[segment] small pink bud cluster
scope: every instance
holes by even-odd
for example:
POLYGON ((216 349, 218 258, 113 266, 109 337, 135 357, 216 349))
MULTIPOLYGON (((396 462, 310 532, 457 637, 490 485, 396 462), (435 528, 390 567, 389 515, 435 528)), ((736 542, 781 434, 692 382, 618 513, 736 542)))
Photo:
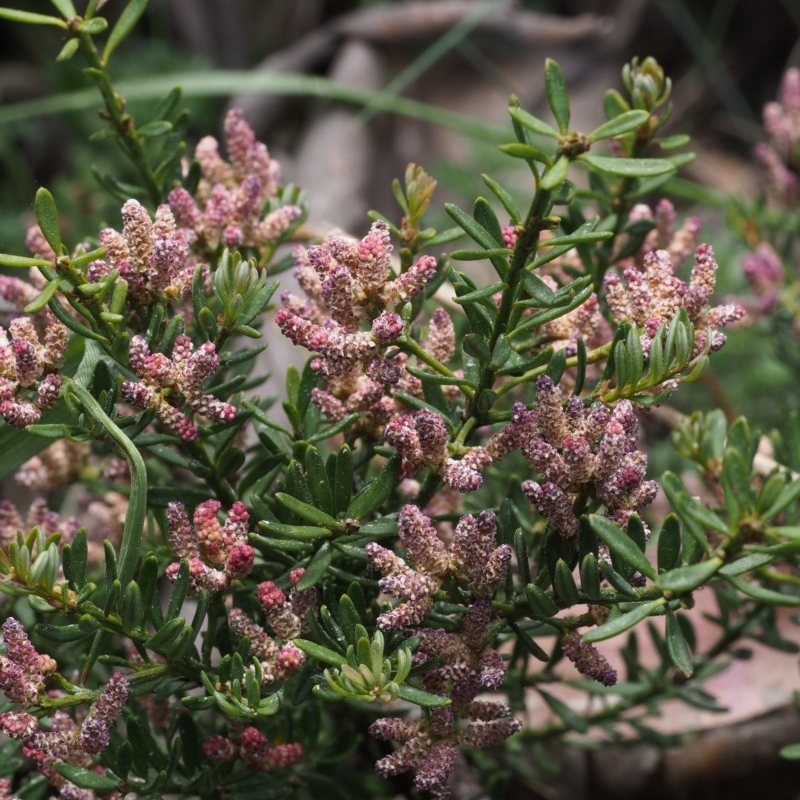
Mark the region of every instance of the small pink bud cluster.
POLYGON ((249 652, 260 660, 262 672, 262 682, 266 684, 289 677, 305 662, 305 654, 290 641, 308 629, 308 612, 317 606, 316 588, 300 591, 295 587, 304 573, 301 567, 290 574, 291 588, 288 595, 272 581, 264 581, 258 585, 257 595, 265 620, 263 627, 250 618, 245 612, 238 608, 231 609, 228 616, 231 631, 240 638, 248 637, 250 643, 249 652), (271 631, 275 638, 268 633, 265 627, 271 631))
POLYGON ((767 172, 770 194, 773 200, 783 207, 790 208, 796 203, 798 195, 798 172, 800 165, 798 161, 797 148, 800 137, 800 70, 791 67, 784 75, 780 88, 778 101, 767 103, 763 110, 763 125, 768 138, 768 143, 759 143, 755 149, 755 156, 767 172))
POLYGON ((11 320, 7 331, 0 327, 0 414, 7 424, 21 428, 38 423, 43 412, 53 407, 59 398, 62 380, 56 371, 62 366, 67 345, 68 329, 47 311, 44 318, 44 332, 41 338, 30 317, 18 317, 11 320))
POLYGON ((175 580, 180 570, 180 560, 186 559, 189 563, 190 586, 195 592, 205 588, 215 593, 228 587, 232 581, 245 577, 252 569, 256 553, 247 542, 249 522, 249 514, 243 503, 238 501, 231 507, 224 524, 219 523, 218 516, 221 505, 217 500, 208 500, 198 505, 194 513, 193 522, 189 520, 185 507, 178 501, 169 502, 167 509, 167 519, 170 543, 178 559, 167 567, 166 574, 170 579, 175 580))
POLYGON ((398 523, 399 538, 413 567, 390 550, 375 543, 368 544, 366 550, 374 566, 383 576, 378 583, 381 591, 400 600, 398 605, 378 616, 378 625, 383 631, 418 626, 433 607, 433 595, 438 591, 447 575, 452 575, 462 587, 476 597, 490 597, 505 577, 511 556, 511 549, 506 545, 496 546, 496 521, 493 512, 485 511, 475 517, 470 514, 463 516, 456 527, 451 543, 446 544, 439 538, 431 520, 415 506, 406 504, 401 511, 398 523))
POLYGON ((402 474, 409 479, 419 468, 428 466, 438 471, 447 485, 461 493, 478 490, 484 482, 480 471, 492 463, 492 458, 483 447, 473 447, 460 459, 449 458, 447 447, 449 436, 444 420, 437 414, 428 410, 421 410, 412 415, 397 415, 385 426, 384 435, 387 442, 396 448, 403 458, 402 474))
POLYGON ((208 758, 218 761, 231 761, 238 757, 253 769, 267 771, 288 767, 300 761, 305 754, 301 743, 291 742, 271 745, 265 734, 253 726, 247 726, 237 735, 226 737, 218 735, 212 736, 203 743, 203 751, 208 758))
POLYGON ((125 202, 122 208, 123 229, 121 233, 109 227, 100 232, 99 241, 106 249, 106 257, 92 262, 87 269, 87 276, 91 282, 96 282, 113 269, 118 270, 120 277, 127 282, 129 295, 139 303, 150 304, 166 298, 173 299, 185 296, 189 291, 196 263, 190 255, 186 236, 177 227, 175 218, 169 206, 165 204, 158 206, 154 221, 145 207, 134 198, 125 202))
POLYGON ((265 145, 257 140, 240 109, 230 109, 224 123, 224 134, 229 161, 225 161, 219 153, 219 143, 212 135, 202 138, 195 149, 195 157, 200 166, 202 177, 194 197, 186 190, 180 187, 173 189, 168 198, 182 235, 190 245, 196 245, 201 251, 214 252, 218 247, 239 248, 258 248, 277 245, 302 215, 302 208, 292 205, 278 207, 264 215, 264 208, 277 192, 280 176, 279 163, 271 158, 265 145))
POLYGON ((433 659, 439 665, 423 673, 422 679, 427 691, 448 695, 452 701, 451 706, 431 710, 426 719, 411 720, 394 717, 377 719, 368 730, 376 738, 401 743, 399 749, 376 762, 376 772, 384 778, 410 770, 414 772, 414 787, 420 791, 434 791, 437 797, 448 797, 447 782, 454 766, 460 743, 476 747, 496 746, 521 729, 522 723, 512 716, 508 706, 500 702, 476 699, 480 692, 497 690, 504 680, 506 668, 501 655, 483 644, 491 617, 491 601, 485 596, 471 605, 464 616, 459 633, 452 633, 439 629, 424 628, 415 632, 420 642, 413 658, 418 665, 433 659))
POLYGON ((523 492, 540 514, 549 520, 551 526, 567 539, 575 538, 578 530, 578 519, 574 510, 574 502, 579 495, 597 499, 604 504, 608 516, 624 526, 631 515, 652 502, 657 491, 657 482, 644 479, 647 465, 647 456, 638 450, 639 426, 631 403, 625 399, 612 410, 604 406, 585 407, 582 400, 574 395, 564 404, 562 392, 549 377, 541 376, 537 382, 538 404, 536 410, 529 410, 521 403, 515 404, 510 423, 489 440, 486 448, 497 459, 512 449, 519 449, 540 476, 540 481, 529 480, 523 483, 523 492))
POLYGON ((624 284, 617 272, 609 271, 604 278, 605 297, 614 320, 618 323, 627 321, 636 326, 639 332, 643 348, 646 354, 660 326, 671 321, 683 306, 695 328, 694 355, 700 355, 707 347, 714 352, 724 345, 726 339, 719 329, 741 319, 745 312, 740 303, 710 307, 709 302, 715 286, 718 266, 711 245, 700 245, 696 251, 689 285, 675 275, 673 262, 667 250, 659 250, 645 254, 643 270, 631 265, 623 270, 624 284))
POLYGON ((131 339, 129 354, 131 367, 142 380, 138 382, 123 380, 120 393, 123 399, 132 405, 144 409, 152 408, 162 423, 186 441, 193 441, 199 432, 196 424, 171 401, 184 403, 197 414, 214 421, 227 422, 232 420, 236 412, 235 407, 201 391, 201 385, 209 377, 215 373, 219 366, 219 359, 213 343, 207 341, 195 349, 191 339, 183 333, 175 341, 171 359, 161 353, 151 353, 144 336, 136 335, 131 339))

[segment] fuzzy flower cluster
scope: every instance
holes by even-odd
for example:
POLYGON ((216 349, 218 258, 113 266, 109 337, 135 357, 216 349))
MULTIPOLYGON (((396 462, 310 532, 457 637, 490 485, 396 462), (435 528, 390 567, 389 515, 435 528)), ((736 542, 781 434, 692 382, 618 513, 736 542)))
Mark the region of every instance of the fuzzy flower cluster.
POLYGON ((642 270, 633 265, 624 268, 622 279, 617 272, 609 271, 604 278, 605 297, 613 318, 618 323, 626 320, 638 327, 643 349, 647 352, 660 326, 671 321, 682 307, 695 327, 694 356, 698 355, 705 350, 716 351, 724 345, 726 338, 719 329, 741 319, 746 311, 741 304, 732 304, 710 307, 709 301, 714 290, 718 266, 711 245, 700 245, 695 252, 695 259, 688 285, 676 276, 673 261, 667 250, 649 251, 644 257, 642 270))
POLYGON ((431 791, 434 797, 445 798, 450 794, 447 782, 462 744, 478 747, 496 746, 521 729, 522 723, 512 716, 507 704, 476 698, 480 692, 498 690, 505 677, 506 667, 500 654, 483 645, 492 613, 490 598, 484 597, 475 602, 467 609, 458 632, 424 628, 415 632, 420 642, 413 659, 420 665, 434 658, 439 665, 425 672, 422 678, 426 690, 448 695, 452 701, 449 707, 432 709, 426 719, 412 719, 393 717, 377 719, 369 728, 370 734, 377 738, 400 743, 399 748, 376 763, 376 772, 386 778, 410 770, 414 771, 414 787, 420 791, 431 791))
POLYGON ((220 422, 230 422, 236 413, 236 407, 203 392, 201 388, 204 381, 216 372, 219 366, 219 358, 213 343, 207 341, 195 349, 191 339, 182 333, 175 341, 170 359, 163 353, 151 352, 144 337, 137 335, 131 339, 129 351, 130 366, 141 379, 137 382, 127 380, 123 381, 120 392, 122 398, 135 407, 153 410, 164 425, 172 430, 185 441, 192 441, 198 436, 198 427, 174 402, 185 403, 191 410, 205 418, 220 422))
POLYGON ((255 552, 247 542, 249 522, 249 515, 244 503, 237 501, 231 508, 223 525, 217 517, 222 504, 215 500, 207 500, 197 506, 191 521, 183 504, 175 501, 169 503, 167 509, 167 520, 170 544, 179 560, 172 563, 166 569, 167 577, 176 580, 183 558, 189 562, 190 586, 194 592, 204 589, 214 592, 223 591, 232 581, 245 577, 251 570, 254 564, 255 552))
POLYGON ((496 459, 517 448, 540 476, 540 481, 524 481, 522 488, 527 498, 542 516, 566 539, 577 537, 579 509, 576 514, 575 503, 579 497, 595 498, 605 505, 606 514, 624 527, 631 515, 651 503, 657 493, 657 482, 645 479, 647 456, 638 449, 639 425, 631 403, 625 399, 612 410, 602 405, 586 407, 581 399, 573 395, 565 403, 561 390, 545 375, 537 381, 537 408, 531 411, 522 403, 514 404, 511 422, 487 441, 487 450, 496 459))
POLYGON ((381 591, 398 599, 401 603, 378 616, 378 626, 385 631, 418 626, 433 607, 433 596, 439 589, 447 576, 454 576, 457 582, 475 598, 490 597, 505 577, 511 557, 511 548, 507 545, 496 546, 497 525, 494 514, 489 511, 481 512, 477 517, 470 514, 464 515, 457 525, 450 542, 446 543, 440 539, 431 520, 414 505, 405 505, 401 511, 398 522, 399 539, 413 567, 398 555, 376 543, 367 544, 367 553, 376 569, 383 575, 378 584, 381 591))
POLYGON ((579 672, 606 686, 611 686, 617 683, 617 672, 610 665, 607 659, 590 643, 584 641, 577 630, 567 630, 562 632, 560 644, 563 652, 567 659, 572 662, 579 672))
POLYGON ((172 190, 167 198, 184 240, 202 251, 215 252, 220 246, 231 248, 260 248, 275 244, 285 236, 301 216, 302 208, 292 205, 281 206, 264 214, 265 206, 276 197, 280 178, 279 163, 271 158, 265 145, 257 140, 239 108, 228 111, 224 124, 224 135, 228 162, 219 154, 219 142, 212 136, 205 137, 196 145, 195 158, 200 167, 201 179, 194 197, 181 186, 172 190))
POLYGON ((386 309, 418 295, 436 273, 436 260, 430 256, 423 256, 405 272, 395 278, 392 273, 390 234, 386 222, 376 221, 361 242, 339 234, 329 237, 324 243, 296 251, 294 275, 306 296, 305 300, 287 292, 282 295, 283 307, 276 317, 276 322, 284 335, 293 342, 319 354, 311 366, 324 377, 343 375, 357 365, 368 366, 379 354, 380 349, 391 343, 402 333, 403 325, 399 315, 386 309), (366 323, 370 331, 361 330, 366 323))
POLYGON ((68 339, 68 329, 48 312, 44 315, 44 333, 40 335, 30 317, 18 317, 11 320, 7 330, 0 327, 0 414, 7 424, 20 428, 39 422, 43 412, 53 407, 59 397, 62 381, 57 372, 63 363, 68 339))
POLYGON ((0 655, 0 689, 8 699, 22 710, 0 713, 0 731, 7 736, 21 741, 23 754, 33 760, 37 768, 64 797, 82 797, 80 789, 64 779, 54 767, 57 762, 64 761, 77 766, 92 767, 92 754, 98 753, 108 746, 111 727, 122 712, 127 700, 129 685, 128 678, 118 672, 113 675, 80 726, 62 710, 53 714, 49 729, 40 729, 39 720, 27 710, 41 703, 46 691, 46 683, 58 666, 51 657, 39 653, 32 644, 21 623, 15 617, 7 617, 2 626, 5 655, 0 655))
POLYGON ((763 125, 769 141, 760 143, 755 147, 755 156, 765 169, 768 177, 769 193, 772 199, 780 206, 790 208, 796 203, 798 196, 798 171, 800 171, 800 155, 798 155, 798 143, 800 143, 800 69, 792 68, 785 73, 780 87, 778 100, 766 104, 763 110, 763 125))
MULTIPOLYGON (((41 728, 38 719, 26 710, 0 713, 0 731, 7 736, 22 741, 22 754, 34 762, 37 769, 59 793, 63 799, 92 800, 94 794, 71 783, 57 771, 56 765, 61 762, 84 768, 93 768, 92 756, 104 750, 109 745, 111 728, 122 712, 127 701, 129 690, 128 677, 116 672, 110 679, 82 723, 78 725, 66 712, 59 710, 53 713, 49 727, 45 729, 41 728)), ((16 618, 9 618, 2 625, 8 655, 0 663, 0 679, 7 696, 24 708, 34 703, 42 690, 45 676, 56 669, 55 661, 37 653, 16 618), (22 678, 8 678, 14 667, 27 673, 28 688, 22 688, 22 678), (36 695, 32 694, 32 683, 41 682, 36 695)))
POLYGON ((291 588, 288 595, 272 581, 264 581, 258 585, 257 590, 259 603, 264 616, 264 626, 258 624, 239 608, 232 608, 227 615, 231 632, 239 638, 249 638, 249 652, 259 660, 262 672, 262 685, 289 677, 305 660, 305 654, 291 642, 307 629, 308 612, 317 606, 317 594, 314 588, 299 592, 296 587, 305 570, 299 567, 290 574, 291 588))
POLYGON ((34 491, 47 492, 70 484, 77 478, 87 462, 91 451, 90 444, 83 442, 73 442, 66 439, 57 439, 37 455, 25 462, 14 475, 16 482, 34 491))
POLYGON ((472 447, 460 460, 448 457, 449 436, 445 422, 437 413, 427 410, 421 410, 412 415, 397 415, 385 426, 384 435, 387 442, 396 448, 403 458, 402 473, 405 478, 411 477, 419 468, 427 466, 438 471, 446 484, 460 493, 478 490, 484 482, 480 471, 492 462, 492 458, 483 447, 472 447))
POLYGON ((241 730, 237 730, 229 736, 214 735, 203 742, 203 751, 208 758, 217 761, 232 761, 238 757, 251 768, 262 771, 269 771, 290 766, 301 760, 304 754, 303 746, 297 742, 290 742, 271 745, 265 734, 253 726, 248 726, 241 730))
POLYGON ((189 293, 196 263, 191 253, 184 233, 178 229, 174 215, 169 206, 164 203, 157 208, 154 220, 139 201, 132 199, 125 202, 122 208, 123 227, 121 233, 109 227, 99 233, 99 243, 106 248, 106 256, 91 263, 87 269, 87 278, 95 283, 115 268, 127 283, 129 295, 139 303, 150 304, 166 297, 170 299, 180 298, 189 293))
POLYGON ((699 217, 693 216, 687 217, 678 227, 675 206, 667 199, 661 198, 653 210, 647 204, 637 204, 630 211, 628 220, 630 224, 646 221, 653 222, 653 229, 646 235, 641 250, 634 258, 637 266, 642 267, 644 257, 649 253, 665 249, 672 263, 677 267, 683 264, 696 250, 701 229, 701 221, 699 217))
MULTIPOLYGON (((423 397, 422 382, 405 369, 409 357, 404 353, 398 353, 389 358, 377 355, 365 364, 358 363, 342 374, 328 376, 325 388, 313 388, 310 400, 320 408, 329 419, 338 420, 351 413, 361 413, 357 431, 377 440, 383 433, 386 425, 399 411, 398 402, 388 394, 389 390, 417 397, 423 397)), ((455 331, 452 320, 447 312, 441 307, 435 310, 431 316, 426 337, 422 344, 428 354, 446 366, 455 353, 455 331)), ((445 387, 445 394, 449 390, 459 391, 454 387, 445 387)))

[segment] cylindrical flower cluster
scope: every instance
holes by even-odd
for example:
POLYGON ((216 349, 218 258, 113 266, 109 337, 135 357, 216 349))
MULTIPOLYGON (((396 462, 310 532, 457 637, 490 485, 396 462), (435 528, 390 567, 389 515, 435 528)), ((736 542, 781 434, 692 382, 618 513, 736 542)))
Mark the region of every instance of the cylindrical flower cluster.
POLYGON ((219 359, 214 344, 208 341, 196 349, 188 336, 183 334, 175 340, 171 359, 161 353, 152 353, 144 337, 137 335, 132 338, 129 349, 130 366, 142 380, 138 382, 123 380, 120 392, 123 399, 131 405, 144 409, 152 408, 164 425, 172 430, 183 440, 192 441, 198 436, 199 428, 176 404, 184 404, 196 413, 208 419, 220 422, 230 422, 236 414, 236 407, 201 391, 201 385, 209 377, 215 373, 219 366, 219 359))
POLYGON ((645 479, 647 456, 638 449, 639 428, 632 404, 626 400, 619 403, 613 410, 601 405, 586 407, 579 398, 572 396, 565 403, 560 389, 546 375, 537 379, 538 405, 534 411, 519 403, 514 406, 511 422, 490 439, 486 447, 497 459, 512 449, 519 449, 540 477, 523 483, 523 492, 540 514, 565 538, 572 539, 578 534, 578 517, 585 506, 575 508, 579 496, 583 505, 594 499, 603 504, 609 517, 625 527, 630 516, 651 503, 657 491, 657 482, 645 479))
POLYGON ((194 592, 204 588, 212 591, 222 591, 233 581, 246 576, 252 569, 256 553, 247 541, 249 522, 249 515, 244 504, 238 501, 231 507, 224 524, 219 522, 218 515, 222 504, 215 500, 208 500, 198 505, 191 522, 182 503, 175 501, 169 503, 167 509, 167 519, 170 543, 179 560, 169 565, 166 570, 167 577, 175 580, 180 570, 180 560, 186 559, 189 563, 190 587, 194 592))

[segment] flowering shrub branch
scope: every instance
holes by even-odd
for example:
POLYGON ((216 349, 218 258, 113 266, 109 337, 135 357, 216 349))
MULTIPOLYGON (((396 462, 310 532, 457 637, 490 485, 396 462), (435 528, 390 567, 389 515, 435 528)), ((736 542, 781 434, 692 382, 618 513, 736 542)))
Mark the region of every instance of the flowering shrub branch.
MULTIPOLYGON (((179 92, 170 93, 163 117, 138 126, 113 88, 107 62, 147 5, 132 0, 98 50, 108 24, 91 2, 81 18, 69 2, 52 2, 62 17, 0 8, 0 17, 61 28, 68 37, 61 58, 83 54, 105 104, 105 116, 140 177, 138 196, 121 204, 119 225, 72 249, 63 241, 55 197, 40 188, 27 238, 31 256, 1 255, 0 294, 14 310, 0 329, 0 441, 36 460, 9 459, 5 477, 14 473, 42 494, 28 513, 5 502, 0 508, 0 726, 9 763, 41 776, 61 798, 115 796, 263 796, 265 771, 277 796, 316 796, 325 780, 350 786, 355 772, 359 796, 396 796, 395 776, 408 772, 416 790, 447 798, 459 750, 502 748, 512 737, 542 739, 596 726, 613 738, 626 722, 648 733, 641 711, 675 697, 690 704, 708 696, 698 687, 743 636, 781 646, 764 608, 800 605, 797 576, 799 480, 787 468, 766 475, 755 465, 758 438, 745 422, 700 415, 675 434, 677 452, 696 462, 709 491, 701 498, 671 471, 655 480, 641 423, 643 414, 701 376, 726 343, 725 328, 765 316, 785 300, 777 258, 764 239, 744 267, 757 301, 715 302, 718 265, 695 217, 684 221, 658 192, 690 155, 684 138, 662 135, 672 86, 655 60, 633 61, 622 70, 624 91, 609 90, 604 123, 588 134, 571 129, 568 92, 560 68, 549 60, 544 72, 552 124, 510 103, 514 140, 500 148, 534 179, 523 211, 506 187, 484 175, 491 199, 477 198, 471 211, 444 206, 455 227, 441 232, 422 226, 437 184, 421 167, 410 165, 402 182, 394 182, 402 218, 375 214, 361 237, 338 233, 298 245, 294 235, 305 216, 302 193, 281 183, 280 167, 237 109, 224 118, 224 144, 205 136, 185 162, 179 92), (260 396, 256 359, 266 344, 248 347, 271 314, 279 334, 306 352, 304 368, 286 368, 283 418, 260 396), (662 661, 644 680, 633 634, 619 663, 596 645, 663 617, 663 633, 650 625, 662 661), (695 590, 709 586, 719 606, 720 637, 705 650, 697 643, 691 619, 695 590), (616 698, 602 709, 575 710, 543 684, 567 681, 589 693, 616 698), (522 730, 526 692, 539 692, 555 718, 522 730), (292 268, 299 292, 282 291, 274 316, 270 303, 279 284, 267 276, 292 268), (48 490, 74 483, 67 501, 54 512, 48 490), (586 170, 590 189, 580 189, 571 176, 586 170), (468 264, 481 261, 491 277, 478 277, 468 264)), ((781 204, 790 202, 797 77, 789 74, 778 106, 768 109, 771 151, 760 151, 781 204)), ((20 777, 23 796, 38 778, 20 777)))

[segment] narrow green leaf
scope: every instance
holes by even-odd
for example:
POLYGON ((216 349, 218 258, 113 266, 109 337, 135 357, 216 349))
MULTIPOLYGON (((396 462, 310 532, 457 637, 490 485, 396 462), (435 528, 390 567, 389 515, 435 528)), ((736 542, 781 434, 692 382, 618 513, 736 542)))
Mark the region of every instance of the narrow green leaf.
POLYGON ((13 22, 17 22, 25 24, 42 25, 51 25, 66 29, 67 25, 65 21, 56 17, 30 12, 7 8, 0 8, 0 19, 6 19, 13 22))
POLYGON ((617 158, 583 154, 578 157, 578 160, 587 164, 598 171, 624 177, 647 177, 665 174, 675 170, 675 166, 669 161, 664 159, 648 158, 637 159, 633 158, 617 158))
POLYGON ((399 686, 398 691, 398 697, 403 700, 424 707, 444 707, 450 705, 451 701, 449 697, 435 694, 404 684, 399 686))
POLYGON ((611 551, 635 570, 654 580, 657 578, 657 572, 645 555, 618 524, 604 516, 592 514, 588 518, 591 526, 600 539, 606 543, 611 551))
POLYGON ((739 591, 743 594, 751 598, 764 605, 775 606, 795 607, 800 606, 800 596, 796 595, 792 595, 766 588, 757 584, 752 583, 730 575, 726 575, 726 580, 739 591))
POLYGON ((553 713, 570 729, 575 730, 581 733, 586 733, 589 728, 589 723, 587 719, 576 712, 568 705, 563 701, 551 694, 539 689, 539 693, 553 713))
POLYGON ((113 52, 119 45, 130 33, 146 9, 149 0, 132 0, 126 4, 122 11, 117 22, 109 35, 103 52, 102 59, 103 63, 107 64, 110 57, 113 52))
POLYGON ((657 546, 657 561, 659 570, 664 571, 672 570, 680 564, 681 546, 681 536, 680 525, 675 514, 670 514, 665 519, 658 537, 657 546))
POLYGON ((769 506, 769 507, 760 514, 760 519, 770 520, 776 516, 797 500, 800 495, 800 477, 785 486, 780 492, 778 496, 769 506))
POLYGON ((559 132, 545 121, 538 118, 523 109, 516 107, 510 107, 509 112, 510 116, 524 127, 533 132, 540 135, 555 139, 559 139, 559 132))
POLYGON ((674 611, 667 606, 666 613, 666 642, 669 655, 672 665, 688 679, 694 673, 694 667, 688 644, 674 611))
POLYGON ((759 552, 744 556, 726 564, 719 570, 719 574, 727 576, 738 576, 755 570, 773 561, 775 556, 771 554, 759 552))
POLYGON ((477 333, 470 333, 465 336, 462 341, 462 347, 464 352, 472 356, 481 362, 485 362, 489 360, 491 354, 488 342, 483 336, 477 333))
POLYGON ((559 558, 557 562, 553 577, 553 585, 557 595, 561 601, 563 607, 567 608, 576 605, 579 601, 579 596, 578 589, 571 571, 565 561, 559 558))
POLYGON ((183 617, 175 617, 166 622, 160 629, 153 634, 143 643, 146 648, 164 654, 169 653, 172 648, 174 648, 177 641, 182 634, 185 627, 185 621, 183 617))
POLYGON ((633 627, 648 617, 658 613, 666 603, 665 598, 660 598, 637 605, 629 611, 609 619, 604 623, 583 635, 584 641, 591 643, 602 641, 616 636, 633 627))
POLYGON ((155 120, 137 129, 137 133, 143 138, 156 138, 164 136, 172 132, 173 128, 172 124, 168 121, 164 120, 155 120))
POLYGON ((527 161, 534 161, 542 163, 548 168, 552 166, 552 159, 545 153, 541 150, 529 144, 516 142, 500 145, 498 149, 505 154, 515 158, 523 159, 527 161))
POLYGON ((534 583, 528 583, 525 588, 525 592, 529 607, 537 617, 554 617, 558 612, 558 607, 546 593, 534 583))
POLYGON ((521 222, 521 214, 518 206, 512 195, 508 192, 495 180, 485 173, 480 176, 484 182, 501 203, 508 214, 512 224, 516 225, 521 222))
POLYGON ((348 518, 361 520, 378 510, 389 497, 397 485, 402 458, 396 453, 389 460, 375 479, 369 482, 365 486, 353 499, 349 506, 345 515, 348 518))
POLYGON ((56 278, 46 284, 43 290, 32 300, 24 307, 23 311, 27 314, 33 314, 41 310, 45 307, 55 294, 59 287, 60 280, 56 278))
POLYGON ((57 255, 61 253, 62 247, 62 242, 57 208, 52 194, 45 187, 40 187, 36 192, 34 205, 37 222, 47 242, 57 255))
POLYGON ((535 641, 527 632, 514 622, 510 622, 509 626, 514 632, 517 643, 521 646, 536 659, 543 662, 548 662, 551 656, 539 645, 535 641))
POLYGON ((467 234, 471 238, 485 249, 493 249, 502 244, 502 238, 497 242, 491 233, 459 207, 451 203, 446 203, 444 207, 446 212, 467 234))
POLYGON ((482 228, 488 232, 493 239, 496 245, 501 247, 504 245, 501 226, 497 217, 493 209, 486 199, 482 197, 478 197, 475 201, 473 208, 473 215, 476 221, 482 228))
POLYGON ((597 558, 594 554, 590 552, 585 555, 580 565, 581 587, 582 592, 590 599, 599 599, 601 595, 600 577, 597 558))
POLYGON ((77 29, 79 31, 90 36, 98 35, 104 32, 108 28, 108 23, 106 19, 102 17, 96 17, 89 19, 85 19, 78 24, 77 29))
POLYGON ((53 625, 41 623, 37 623, 35 627, 36 634, 55 642, 72 642, 81 640, 93 635, 94 631, 83 627, 76 623, 72 624, 63 624, 53 625))
POLYGON ((315 526, 306 526, 283 523, 276 522, 272 520, 262 520, 257 524, 271 535, 279 537, 284 537, 298 541, 311 542, 321 538, 327 538, 331 536, 331 532, 328 528, 315 526))
POLYGON ((304 461, 306 470, 306 475, 310 491, 318 508, 333 518, 334 510, 333 497, 325 465, 317 448, 311 445, 307 448, 304 461))
POLYGON ((548 58, 545 62, 545 87, 548 104, 555 119, 561 135, 565 135, 569 130, 570 110, 567 89, 563 74, 560 67, 556 61, 548 58))
MULTIPOLYGON (((78 15, 74 5, 71 0, 50 0, 50 2, 67 21, 78 15)), ((85 15, 88 17, 93 15, 100 0, 90 0, 86 8, 85 15)))
POLYGON ((718 556, 708 560, 676 569, 658 576, 656 586, 664 591, 668 591, 678 594, 688 593, 709 581, 718 571, 724 562, 718 556))
POLYGON ((642 126, 650 117, 650 112, 643 110, 629 110, 613 118, 602 124, 589 134, 588 138, 592 141, 596 141, 621 135, 631 132, 642 126))
POLYGON ((545 171, 539 182, 539 187, 545 191, 553 191, 564 182, 567 178, 569 170, 570 160, 566 155, 562 154, 555 162, 552 167, 545 171))
POLYGON ((790 760, 800 760, 800 743, 794 743, 782 747, 779 752, 780 757, 790 760))
POLYGON ((278 492, 274 496, 279 503, 305 521, 310 523, 314 526, 326 528, 330 530, 336 530, 341 527, 340 523, 333 517, 329 514, 313 505, 312 505, 283 492, 278 492))
POLYGON ((315 585, 321 580, 331 563, 333 554, 330 542, 324 542, 319 548, 309 561, 302 576, 296 585, 297 591, 303 591, 315 585))
POLYGON ((58 773, 80 788, 89 789, 99 794, 109 794, 118 788, 119 783, 117 779, 84 767, 76 766, 63 761, 55 760, 53 766, 58 773))

